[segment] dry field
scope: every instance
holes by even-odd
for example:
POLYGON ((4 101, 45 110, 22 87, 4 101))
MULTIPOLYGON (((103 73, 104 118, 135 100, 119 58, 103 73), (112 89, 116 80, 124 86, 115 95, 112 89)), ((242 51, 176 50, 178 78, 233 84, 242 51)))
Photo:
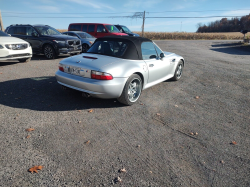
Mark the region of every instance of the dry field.
MULTIPOLYGON (((237 32, 223 33, 202 33, 176 32, 145 32, 145 37, 154 40, 236 40, 243 39, 243 34, 237 32)), ((141 32, 134 32, 136 33, 141 35, 141 32)))
MULTIPOLYGON (((202 33, 184 32, 145 32, 145 37, 154 40, 239 40, 243 39, 243 34, 242 34, 239 32, 220 33, 202 33)), ((67 29, 58 29, 59 32, 63 32, 67 31, 67 29)), ((141 32, 135 32, 137 31, 133 32, 141 35, 141 32)))

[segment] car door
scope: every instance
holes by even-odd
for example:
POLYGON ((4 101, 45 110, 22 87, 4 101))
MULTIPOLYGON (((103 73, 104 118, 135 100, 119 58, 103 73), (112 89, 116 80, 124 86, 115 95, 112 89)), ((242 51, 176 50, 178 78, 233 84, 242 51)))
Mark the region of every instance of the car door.
POLYGON ((148 67, 148 83, 152 83, 156 82, 161 81, 169 74, 170 70, 169 71, 170 65, 169 59, 168 61, 167 58, 160 58, 157 53, 155 47, 155 45, 151 42, 143 42, 141 45, 142 57, 148 67))
POLYGON ((166 75, 173 74, 173 71, 175 67, 175 59, 176 58, 172 57, 165 56, 164 52, 153 42, 155 48, 159 58, 162 52, 164 56, 165 57, 161 58, 162 62, 163 60, 166 65, 167 63, 168 68, 167 66, 166 73, 166 75))
POLYGON ((38 53, 41 48, 42 44, 42 40, 40 39, 39 35, 36 30, 32 27, 30 26, 26 26, 26 41, 30 43, 31 46, 33 51, 38 53))
POLYGON ((98 26, 97 24, 97 29, 95 35, 96 38, 98 38, 106 36, 108 32, 107 31, 105 27, 103 25, 99 24, 98 26))
POLYGON ((95 30, 96 32, 95 27, 97 25, 93 24, 89 24, 88 27, 88 31, 86 32, 93 36, 95 36, 96 33, 95 30))

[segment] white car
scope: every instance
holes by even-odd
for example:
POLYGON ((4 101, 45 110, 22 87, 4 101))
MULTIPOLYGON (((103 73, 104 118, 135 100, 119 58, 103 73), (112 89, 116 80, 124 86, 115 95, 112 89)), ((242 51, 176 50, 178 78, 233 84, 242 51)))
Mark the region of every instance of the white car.
POLYGON ((29 43, 21 39, 9 36, 9 35, 1 31, 0 32, 0 61, 7 60, 17 59, 18 60, 21 62, 29 62, 32 56, 32 49, 29 43))

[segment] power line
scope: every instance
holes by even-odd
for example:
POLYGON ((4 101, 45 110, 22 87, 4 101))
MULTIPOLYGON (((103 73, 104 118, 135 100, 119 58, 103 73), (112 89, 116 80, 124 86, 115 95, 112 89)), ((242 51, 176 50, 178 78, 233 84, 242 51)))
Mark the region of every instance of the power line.
POLYGON ((250 11, 250 9, 236 9, 234 10, 206 10, 196 11, 198 10, 192 11, 194 10, 188 11, 169 11, 155 12, 149 12, 152 13, 157 13, 172 12, 206 12, 221 11, 235 11, 246 10, 250 11))
MULTIPOLYGON (((34 13, 22 12, 8 11, 4 11, 1 13, 7 13, 7 14, 11 13, 18 14, 118 14, 131 13, 135 13, 133 12, 111 12, 95 13, 81 13, 83 12, 78 13, 74 12, 75 13, 44 13, 40 12, 34 13)), ((186 10, 178 11, 169 11, 153 12, 145 12, 148 13, 160 13, 173 12, 171 13, 177 12, 175 13, 184 12, 205 12, 222 11, 237 11, 246 10, 250 11, 250 9, 239 9, 231 10, 227 10, 223 9, 225 10, 201 10, 199 11, 195 10, 185 11, 186 10)), ((142 11, 141 13, 143 13, 142 11)))
MULTIPOLYGON (((102 17, 104 16, 100 17, 85 17, 81 16, 77 17, 49 17, 50 16, 46 17, 35 17, 19 16, 2 16, 5 17, 10 17, 27 18, 113 18, 111 19, 118 18, 141 18, 141 17, 125 16, 112 16, 102 17)), ((187 17, 189 16, 179 17, 170 16, 164 17, 144 17, 147 18, 171 18, 175 19, 182 18, 182 19, 185 18, 219 18, 236 17, 243 17, 244 15, 242 16, 203 16, 187 17)))
POLYGON ((131 13, 135 13, 133 12, 121 12, 117 13, 119 12, 109 13, 75 13, 77 12, 73 13, 34 13, 20 12, 6 11, 5 11, 1 13, 11 14, 9 13, 14 14, 118 14, 131 13))

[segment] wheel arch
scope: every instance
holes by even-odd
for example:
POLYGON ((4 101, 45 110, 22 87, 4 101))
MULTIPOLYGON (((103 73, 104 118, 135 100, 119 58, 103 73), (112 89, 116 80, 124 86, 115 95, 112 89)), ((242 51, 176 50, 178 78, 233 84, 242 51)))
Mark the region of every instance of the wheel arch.
POLYGON ((144 77, 142 73, 140 72, 135 72, 132 74, 136 74, 139 75, 142 81, 142 89, 144 86, 144 77))

